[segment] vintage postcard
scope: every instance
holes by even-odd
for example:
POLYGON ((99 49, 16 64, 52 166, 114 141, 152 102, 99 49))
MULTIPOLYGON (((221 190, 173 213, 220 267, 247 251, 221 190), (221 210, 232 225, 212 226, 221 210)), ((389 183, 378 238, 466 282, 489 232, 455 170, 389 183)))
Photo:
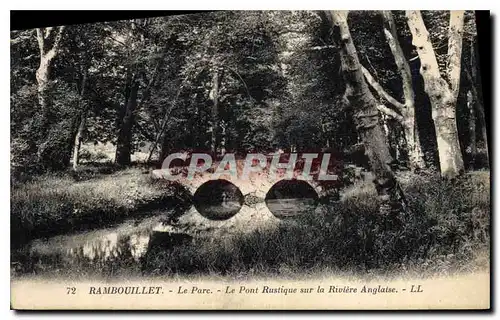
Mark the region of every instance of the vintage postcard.
POLYGON ((479 19, 489 27, 489 12, 460 11, 259 11, 160 12, 121 17, 109 11, 109 18, 11 29, 10 242, 11 308, 17 310, 337 310, 490 309, 490 182, 488 81, 484 77, 481 33, 479 19))

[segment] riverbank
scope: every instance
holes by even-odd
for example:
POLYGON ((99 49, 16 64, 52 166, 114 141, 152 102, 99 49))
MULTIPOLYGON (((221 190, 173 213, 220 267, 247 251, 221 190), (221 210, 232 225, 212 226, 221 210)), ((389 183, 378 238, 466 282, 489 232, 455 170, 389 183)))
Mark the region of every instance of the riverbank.
POLYGON ((104 227, 106 224, 118 222, 124 219, 156 209, 172 209, 184 202, 189 201, 185 193, 178 185, 164 181, 150 179, 149 171, 139 168, 131 168, 115 171, 111 168, 107 168, 104 173, 82 170, 77 173, 68 172, 41 175, 24 182, 14 182, 11 186, 11 247, 15 248, 35 238, 55 235, 80 230, 104 227))

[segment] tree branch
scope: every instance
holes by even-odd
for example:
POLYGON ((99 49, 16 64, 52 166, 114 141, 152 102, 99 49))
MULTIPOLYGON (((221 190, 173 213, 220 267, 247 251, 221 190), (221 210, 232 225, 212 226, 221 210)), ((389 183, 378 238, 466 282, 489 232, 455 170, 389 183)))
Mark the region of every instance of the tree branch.
POLYGON ((398 40, 397 29, 391 11, 383 11, 383 15, 386 26, 384 29, 384 33, 392 53, 394 57, 395 62, 400 74, 402 81, 404 100, 405 105, 414 105, 414 92, 412 82, 411 70, 398 40))
POLYGON ((246 90, 247 94, 250 99, 255 101, 257 99, 255 99, 251 96, 250 92, 246 83, 240 74, 235 70, 227 66, 223 66, 226 68, 236 75, 240 80, 243 84, 246 90))
POLYGON ((141 124, 136 121, 135 126, 138 130, 143 136, 143 137, 147 139, 151 142, 154 142, 155 140, 155 136, 147 131, 141 124))
POLYGON ((46 30, 44 37, 46 39, 48 39, 49 38, 51 33, 53 32, 51 31, 55 28, 51 27, 47 27, 46 29, 45 27, 45 32, 46 30))
POLYGON ((54 42, 52 48, 48 51, 46 55, 48 60, 50 61, 55 55, 59 47, 62 36, 64 32, 65 26, 60 26, 58 29, 58 33, 56 34, 54 42))
POLYGON ((37 39, 41 55, 42 56, 43 56, 45 51, 44 40, 44 34, 43 29, 39 28, 36 29, 37 39))
POLYGON ((378 105, 377 108, 379 111, 393 118, 399 122, 402 123, 404 122, 404 117, 393 110, 389 108, 384 105, 378 105))
POLYGON ((160 59, 155 68, 148 84, 144 90, 140 101, 139 106, 142 106, 145 101, 149 98, 151 92, 151 88, 153 85, 159 72, 158 72, 164 60, 165 59, 160 59))
POLYGON ((53 49, 57 50, 60 44, 60 42, 62 38, 65 28, 65 26, 61 26, 58 28, 58 32, 55 38, 54 42, 53 49))
MULTIPOLYGON (((170 108, 167 110, 164 116, 160 126, 160 129, 154 140, 153 144, 151 147, 150 152, 146 161, 146 163, 150 161, 155 150, 165 130, 168 120, 170 117, 170 115, 175 108, 182 89, 184 85, 187 81, 189 79, 189 75, 187 75, 180 84, 175 97, 171 104, 170 108)), ((201 73, 205 68, 204 68, 199 72, 201 73)))
POLYGON ((378 93, 380 97, 382 97, 397 108, 399 110, 398 111, 402 112, 405 106, 390 95, 385 91, 382 87, 373 77, 370 73, 365 67, 361 66, 362 71, 365 78, 370 86, 378 93))
POLYGON ((126 44, 123 42, 118 40, 111 36, 109 36, 110 39, 115 42, 125 47, 126 47, 126 44))

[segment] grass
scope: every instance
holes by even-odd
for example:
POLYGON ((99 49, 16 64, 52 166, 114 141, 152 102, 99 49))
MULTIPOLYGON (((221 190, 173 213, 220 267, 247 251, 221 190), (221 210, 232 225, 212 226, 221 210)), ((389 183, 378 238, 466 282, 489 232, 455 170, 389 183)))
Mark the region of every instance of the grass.
POLYGON ((177 185, 166 182, 152 180, 147 173, 139 168, 131 168, 114 172, 114 168, 102 167, 105 174, 101 174, 96 168, 82 169, 76 175, 70 172, 46 174, 35 177, 31 181, 13 183, 11 190, 11 236, 12 247, 17 247, 34 238, 96 227, 101 227, 107 223, 117 222, 129 216, 156 208, 172 207, 179 202, 176 197, 182 197, 184 191, 177 185))

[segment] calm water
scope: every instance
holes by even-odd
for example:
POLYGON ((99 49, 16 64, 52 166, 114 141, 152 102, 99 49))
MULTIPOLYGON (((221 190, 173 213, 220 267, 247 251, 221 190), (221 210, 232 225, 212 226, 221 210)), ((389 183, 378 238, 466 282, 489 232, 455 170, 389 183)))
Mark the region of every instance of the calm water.
POLYGON ((269 209, 276 217, 281 218, 295 217, 300 215, 305 214, 314 210, 316 206, 315 199, 311 198, 302 198, 298 199, 272 199, 266 200, 266 204, 269 209))
POLYGON ((225 201, 220 204, 198 205, 196 208, 200 214, 209 219, 218 220, 223 220, 228 219, 238 213, 242 206, 239 202, 235 201, 225 201))
POLYGON ((102 229, 80 232, 68 235, 61 235, 46 239, 36 239, 13 254, 11 270, 15 274, 47 272, 67 272, 69 268, 74 268, 77 273, 79 268, 83 269, 93 267, 98 268, 102 266, 116 262, 125 262, 132 266, 136 266, 140 271, 141 265, 141 260, 154 245, 161 245, 179 241, 179 237, 183 242, 191 242, 190 237, 175 232, 173 228, 165 223, 167 219, 165 214, 160 213, 139 220, 131 219, 119 224, 102 229), (169 238, 176 240, 169 242, 169 238))
MULTIPOLYGON (((115 265, 115 268, 135 268, 140 272, 147 261, 148 267, 154 266, 154 257, 158 252, 167 251, 178 245, 196 245, 197 239, 178 231, 175 227, 167 223, 167 212, 157 212, 147 217, 127 220, 121 223, 101 229, 56 236, 46 239, 36 239, 21 249, 13 253, 11 270, 14 276, 29 273, 81 273, 91 269, 98 270, 115 265)), ((315 209, 314 199, 275 199, 265 201, 269 209, 275 216, 281 218, 294 217, 315 209)), ((225 217, 230 217, 240 210, 241 204, 237 202, 229 201, 223 205, 211 205, 203 208, 203 216, 214 215, 218 221, 225 217)))

